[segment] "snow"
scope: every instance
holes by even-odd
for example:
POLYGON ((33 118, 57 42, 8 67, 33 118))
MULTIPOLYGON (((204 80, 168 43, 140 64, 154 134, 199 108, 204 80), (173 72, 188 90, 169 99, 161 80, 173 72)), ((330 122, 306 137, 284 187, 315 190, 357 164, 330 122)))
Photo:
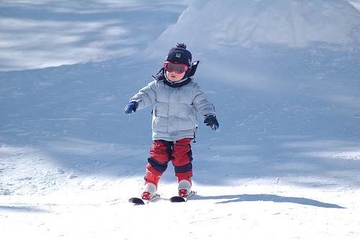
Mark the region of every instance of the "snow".
POLYGON ((1 239, 144 239, 225 239, 358 239, 360 235, 360 147, 359 42, 360 16, 358 0, 269 1, 261 0, 244 1, 228 0, 147 1, 81 0, 77 1, 33 0, 2 0, 1 5, 0 32, 0 221, 1 239), (195 78, 216 107, 221 129, 213 132, 201 123, 194 146, 194 188, 198 195, 185 204, 173 204, 165 200, 176 194, 177 186, 171 165, 160 182, 159 191, 164 200, 144 206, 131 206, 127 198, 141 194, 145 166, 151 141, 149 108, 126 117, 122 110, 130 96, 147 83, 160 67, 169 48, 183 40, 200 64, 195 78))
POLYGON ((287 45, 295 47, 304 47, 308 45, 312 42, 318 42, 342 44, 359 44, 360 34, 360 18, 359 11, 352 5, 345 1, 331 0, 318 0, 308 1, 286 0, 273 0, 270 5, 267 0, 249 1, 217 0, 210 1, 200 0, 193 4, 185 11, 181 15, 178 22, 164 31, 160 37, 161 41, 170 44, 178 39, 177 31, 191 33, 180 37, 184 41, 193 45, 202 45, 208 48, 217 48, 218 45, 251 47, 255 44, 263 43, 270 44, 268 43, 287 45), (198 32, 206 33, 206 43, 201 39, 202 35, 199 36, 198 32), (226 9, 226 11, 221 11, 221 9, 226 9))

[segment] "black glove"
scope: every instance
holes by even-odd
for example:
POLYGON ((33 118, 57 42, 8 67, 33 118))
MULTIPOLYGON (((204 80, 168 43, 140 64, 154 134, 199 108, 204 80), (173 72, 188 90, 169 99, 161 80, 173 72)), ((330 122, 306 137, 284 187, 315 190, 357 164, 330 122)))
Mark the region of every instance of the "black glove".
POLYGON ((210 126, 210 128, 214 131, 215 131, 219 128, 219 124, 217 120, 215 115, 207 115, 209 116, 205 116, 204 123, 207 125, 205 126, 210 126))
POLYGON ((124 113, 127 115, 131 114, 132 112, 136 112, 136 111, 138 107, 138 102, 133 101, 129 103, 125 106, 124 111, 124 113))

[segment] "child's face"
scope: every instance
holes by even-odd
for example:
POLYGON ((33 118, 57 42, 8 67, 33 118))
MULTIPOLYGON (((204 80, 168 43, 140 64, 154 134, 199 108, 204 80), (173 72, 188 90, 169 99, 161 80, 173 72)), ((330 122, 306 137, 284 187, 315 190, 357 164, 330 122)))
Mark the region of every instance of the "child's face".
POLYGON ((166 71, 165 73, 167 78, 168 79, 173 82, 179 81, 180 80, 184 77, 185 73, 184 71, 184 73, 180 73, 180 74, 174 71, 168 72, 170 71, 166 71))
POLYGON ((173 82, 175 82, 181 80, 185 75, 189 68, 186 64, 180 63, 174 63, 170 61, 165 61, 164 64, 165 76, 166 74, 167 79, 173 82))

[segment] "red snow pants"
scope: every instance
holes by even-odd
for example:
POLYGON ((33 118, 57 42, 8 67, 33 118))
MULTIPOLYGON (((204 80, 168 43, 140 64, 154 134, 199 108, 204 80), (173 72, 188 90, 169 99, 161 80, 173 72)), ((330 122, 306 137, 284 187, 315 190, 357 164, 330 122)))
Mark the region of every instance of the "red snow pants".
POLYGON ((192 151, 190 142, 193 140, 190 138, 185 138, 177 141, 171 142, 173 141, 155 140, 153 143, 150 150, 150 157, 148 158, 148 162, 146 166, 146 170, 145 181, 154 183, 157 186, 160 178, 167 168, 169 162, 171 161, 175 171, 175 175, 179 181, 185 179, 191 182, 191 178, 193 173, 192 168, 192 151))

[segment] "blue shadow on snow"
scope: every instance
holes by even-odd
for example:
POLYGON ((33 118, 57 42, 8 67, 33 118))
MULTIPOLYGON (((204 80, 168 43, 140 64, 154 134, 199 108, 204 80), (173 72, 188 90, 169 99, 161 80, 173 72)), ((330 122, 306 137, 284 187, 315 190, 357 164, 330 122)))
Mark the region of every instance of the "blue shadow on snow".
POLYGON ((194 196, 194 200, 223 200, 216 204, 222 204, 238 202, 249 202, 262 201, 280 203, 292 203, 311 206, 324 208, 328 208, 345 209, 345 207, 340 206, 336 204, 327 203, 307 198, 289 197, 280 196, 271 194, 241 194, 237 195, 230 195, 208 196, 202 196, 198 195, 194 196))
POLYGON ((50 211, 43 209, 39 208, 30 206, 6 206, 0 205, 0 212, 20 212, 25 213, 23 212, 32 213, 47 213, 50 211))

